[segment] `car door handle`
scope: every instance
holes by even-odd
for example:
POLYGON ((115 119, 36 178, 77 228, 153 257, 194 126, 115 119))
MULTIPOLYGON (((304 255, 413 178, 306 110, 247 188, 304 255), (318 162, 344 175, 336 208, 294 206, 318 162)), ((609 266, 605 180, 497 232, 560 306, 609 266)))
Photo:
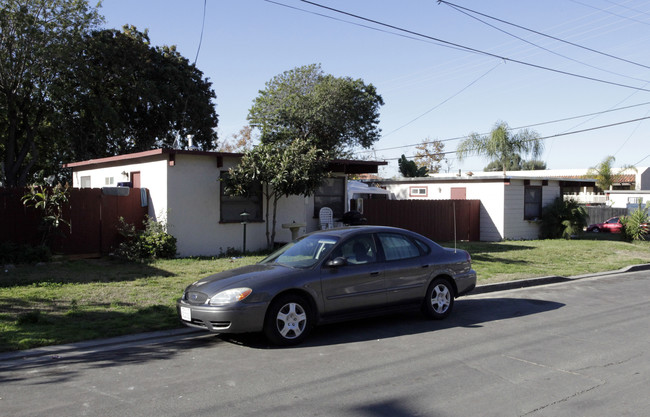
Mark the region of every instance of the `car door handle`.
POLYGON ((376 272, 371 272, 370 274, 371 276, 375 276, 379 275, 380 272, 378 271, 374 271, 376 272))
POLYGON ((427 265, 423 265, 420 267, 424 269, 429 267, 428 263, 427 265))

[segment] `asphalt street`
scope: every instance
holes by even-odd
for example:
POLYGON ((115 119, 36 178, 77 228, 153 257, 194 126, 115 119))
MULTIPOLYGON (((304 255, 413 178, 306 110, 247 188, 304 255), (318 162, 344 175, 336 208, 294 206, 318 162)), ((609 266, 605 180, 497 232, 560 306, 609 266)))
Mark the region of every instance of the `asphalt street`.
POLYGON ((226 337, 188 331, 159 333, 139 337, 57 347, 0 356, 0 415, 7 416, 469 416, 647 416, 650 409, 650 271, 640 271, 605 275, 531 287, 488 292, 458 299, 452 316, 443 322, 428 321, 416 312, 320 327, 300 347, 279 349, 269 346, 260 336, 226 337))

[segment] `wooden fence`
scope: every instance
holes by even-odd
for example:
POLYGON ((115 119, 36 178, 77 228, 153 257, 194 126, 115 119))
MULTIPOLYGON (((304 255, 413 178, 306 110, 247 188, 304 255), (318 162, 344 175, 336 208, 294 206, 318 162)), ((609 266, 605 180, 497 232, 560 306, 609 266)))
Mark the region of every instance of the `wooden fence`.
POLYGON ((628 210, 625 208, 617 208, 601 206, 586 206, 588 216, 587 220, 588 224, 600 223, 604 222, 610 218, 618 216, 624 216, 628 214, 628 210))
MULTIPOLYGON (((65 224, 59 228, 63 235, 54 239, 52 247, 55 252, 69 255, 78 254, 107 254, 119 244, 121 237, 118 232, 119 218, 123 217, 126 222, 134 224, 140 229, 149 208, 145 206, 149 198, 145 188, 143 197, 141 189, 133 188, 128 190, 128 195, 110 195, 99 189, 70 189, 69 204, 64 208, 63 217, 70 225, 69 229, 65 224)), ((33 208, 24 206, 20 200, 27 190, 0 188, 0 241, 36 245, 40 243, 42 234, 38 227, 40 222, 40 212, 33 208)))
POLYGON ((480 200, 395 200, 369 199, 364 201, 364 217, 368 220, 368 224, 401 227, 421 234, 435 241, 451 241, 456 240, 475 241, 480 240, 480 200))

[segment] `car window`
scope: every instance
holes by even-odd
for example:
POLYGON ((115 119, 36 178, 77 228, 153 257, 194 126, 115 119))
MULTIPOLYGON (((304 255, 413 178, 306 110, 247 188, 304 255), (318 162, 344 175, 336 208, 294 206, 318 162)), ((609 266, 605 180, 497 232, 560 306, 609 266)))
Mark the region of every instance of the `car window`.
POLYGON ((345 258, 349 264, 366 264, 376 262, 377 256, 377 252, 375 242, 371 235, 362 235, 358 236, 355 236, 343 243, 332 252, 332 259, 339 257, 345 258))
POLYGON ((386 260, 389 261, 412 258, 420 255, 420 251, 416 245, 416 244, 407 237, 403 235, 390 233, 380 233, 378 236, 382 246, 386 260))
POLYGON ((413 239, 413 240, 420 249, 422 254, 428 254, 431 252, 431 248, 426 244, 420 240, 418 239, 413 239))
POLYGON ((309 268, 326 257, 337 242, 338 238, 331 236, 317 234, 309 236, 286 245, 263 260, 260 263, 264 264, 269 263, 275 263, 296 268, 309 268))

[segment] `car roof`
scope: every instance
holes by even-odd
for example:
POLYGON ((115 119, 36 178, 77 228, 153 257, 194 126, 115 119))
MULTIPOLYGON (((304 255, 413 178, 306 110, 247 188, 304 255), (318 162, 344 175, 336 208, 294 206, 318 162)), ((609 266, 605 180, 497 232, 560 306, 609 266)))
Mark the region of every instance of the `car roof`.
POLYGON ((332 236, 336 236, 343 237, 360 233, 392 232, 407 233, 405 234, 418 235, 413 232, 406 229, 399 228, 386 226, 359 225, 361 226, 347 226, 338 228, 319 230, 310 233, 307 235, 322 234, 326 234, 332 236))

